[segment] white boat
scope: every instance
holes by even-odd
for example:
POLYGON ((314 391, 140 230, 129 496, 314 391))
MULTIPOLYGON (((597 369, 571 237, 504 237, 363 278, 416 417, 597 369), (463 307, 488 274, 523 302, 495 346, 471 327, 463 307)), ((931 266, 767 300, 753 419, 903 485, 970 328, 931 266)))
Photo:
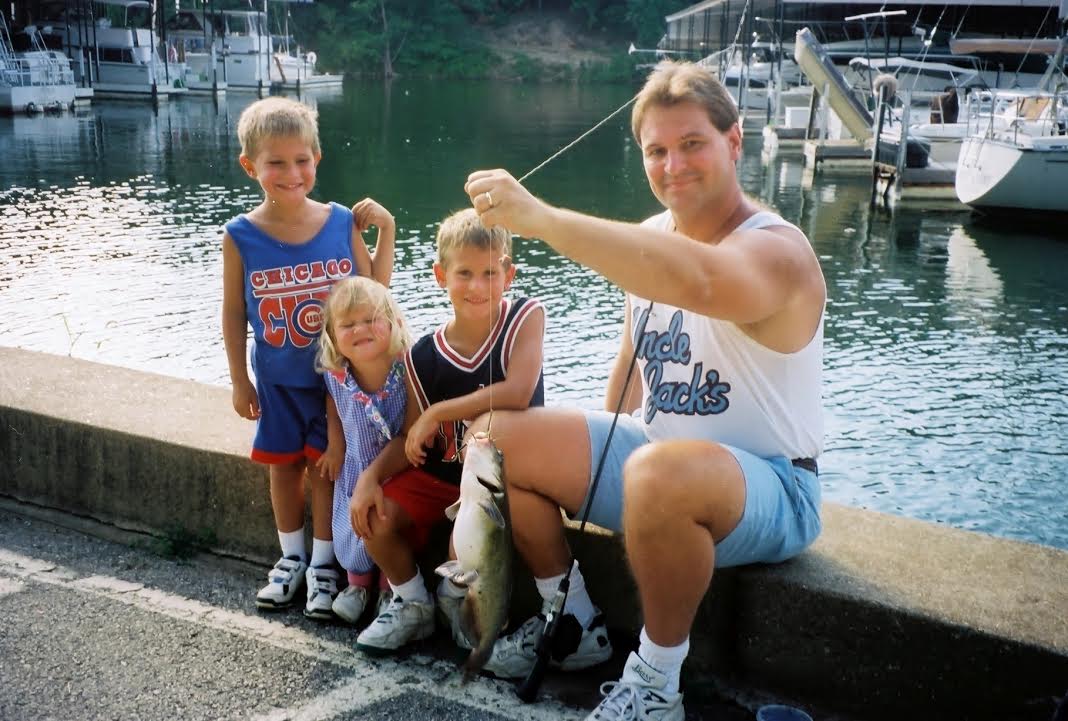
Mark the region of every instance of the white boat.
POLYGON ((904 91, 910 92, 913 100, 929 100, 936 95, 942 94, 949 87, 962 89, 981 80, 978 69, 974 67, 963 67, 959 65, 929 60, 914 60, 900 56, 886 59, 882 58, 855 57, 849 61, 849 68, 845 75, 853 87, 863 92, 870 92, 871 84, 876 76, 886 73, 892 74, 897 80, 899 92, 904 91))
POLYGON ((1063 212, 1068 212, 1068 92, 1058 94, 1035 92, 1015 100, 1016 117, 1005 127, 999 128, 992 123, 980 123, 962 143, 958 160, 955 185, 958 198, 972 208, 989 209, 1007 208, 1063 212))
POLYGON ((0 112, 8 113, 31 112, 50 110, 62 111, 71 107, 75 98, 76 87, 68 58, 63 53, 46 49, 36 27, 29 26, 13 39, 2 14, 0 14, 0 112), (17 49, 22 43, 27 46, 25 50, 17 49))
POLYGON ((288 43, 270 34, 265 11, 220 11, 208 14, 202 11, 180 10, 168 23, 168 37, 176 43, 188 67, 192 86, 222 82, 231 89, 262 90, 272 88, 292 89, 338 85, 343 82, 343 75, 316 73, 317 58, 315 52, 288 52, 288 43))
POLYGON ((185 92, 183 81, 186 69, 178 60, 173 46, 163 46, 158 35, 152 27, 153 5, 145 0, 92 0, 91 5, 75 5, 67 3, 46 5, 41 9, 49 24, 40 30, 50 48, 65 49, 76 60, 72 63, 76 82, 93 87, 95 95, 109 97, 149 96, 161 99, 185 92))
POLYGON ((745 62, 743 56, 746 48, 732 46, 705 57, 698 63, 717 73, 737 104, 747 109, 766 110, 768 105, 768 93, 776 83, 782 88, 793 87, 801 82, 802 75, 797 63, 789 56, 782 53, 792 54, 792 47, 788 46, 784 49, 769 43, 755 43, 750 48, 749 63, 745 62))

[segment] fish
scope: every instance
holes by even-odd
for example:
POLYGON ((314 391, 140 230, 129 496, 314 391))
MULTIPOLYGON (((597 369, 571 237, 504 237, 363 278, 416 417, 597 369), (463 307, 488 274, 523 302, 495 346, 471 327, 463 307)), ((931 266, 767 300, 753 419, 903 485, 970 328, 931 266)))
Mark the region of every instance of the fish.
POLYGON ((495 641, 506 624, 512 587, 513 543, 507 492, 502 473, 503 457, 487 433, 477 432, 466 442, 464 464, 461 477, 459 500, 445 510, 445 514, 454 524, 452 542, 457 557, 440 565, 434 572, 467 589, 460 611, 461 628, 473 647, 464 664, 463 683, 479 671, 490 658, 495 641))

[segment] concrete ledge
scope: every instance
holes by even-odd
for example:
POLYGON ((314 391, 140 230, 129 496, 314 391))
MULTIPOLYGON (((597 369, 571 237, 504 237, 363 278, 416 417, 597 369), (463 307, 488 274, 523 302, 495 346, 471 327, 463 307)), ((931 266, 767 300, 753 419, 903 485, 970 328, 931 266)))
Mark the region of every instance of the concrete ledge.
MULTIPOLYGON (((824 507, 825 532, 812 549, 793 561, 775 567, 751 567, 719 573, 698 614, 688 666, 690 693, 698 692, 711 673, 867 719, 1050 719, 1055 701, 1068 690, 1068 552, 1021 543, 827 503, 824 507)), ((0 347, 0 458, 6 471, 0 481, 0 495, 134 529, 163 535, 178 529, 215 534, 219 551, 265 562, 274 561, 276 545, 265 470, 246 459, 252 425, 233 415, 226 389, 56 356, 0 347)), ((637 631, 641 611, 619 540, 597 530, 570 537, 593 593, 615 627, 637 631)))

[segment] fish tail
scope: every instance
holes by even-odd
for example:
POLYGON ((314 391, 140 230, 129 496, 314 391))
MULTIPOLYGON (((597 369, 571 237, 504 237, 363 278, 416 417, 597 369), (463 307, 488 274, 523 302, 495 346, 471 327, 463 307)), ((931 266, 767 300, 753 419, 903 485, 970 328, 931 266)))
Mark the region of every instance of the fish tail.
POLYGON ((478 673, 487 662, 492 654, 495 639, 491 638, 489 643, 483 643, 473 649, 464 664, 463 669, 463 682, 466 682, 469 678, 478 673))

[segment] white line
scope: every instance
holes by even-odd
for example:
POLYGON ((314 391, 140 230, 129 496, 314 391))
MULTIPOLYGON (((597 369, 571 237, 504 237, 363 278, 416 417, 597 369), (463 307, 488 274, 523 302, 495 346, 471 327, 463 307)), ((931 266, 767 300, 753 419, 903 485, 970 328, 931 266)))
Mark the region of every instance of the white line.
POLYGON ((0 597, 7 595, 16 593, 24 589, 25 585, 21 582, 17 580, 0 578, 0 597))
POLYGON ((460 687, 458 669, 453 663, 422 655, 411 655, 401 663, 391 659, 374 659, 356 653, 350 645, 335 642, 267 618, 248 615, 108 576, 81 576, 73 570, 42 560, 0 549, 0 594, 5 584, 23 586, 30 581, 56 586, 127 605, 142 610, 221 631, 341 667, 353 674, 345 682, 308 703, 289 709, 280 709, 255 717, 253 721, 314 721, 323 720, 411 691, 418 691, 447 701, 490 712, 518 721, 546 721, 581 718, 585 713, 550 699, 534 705, 523 705, 515 699, 511 684, 479 677, 460 687))

